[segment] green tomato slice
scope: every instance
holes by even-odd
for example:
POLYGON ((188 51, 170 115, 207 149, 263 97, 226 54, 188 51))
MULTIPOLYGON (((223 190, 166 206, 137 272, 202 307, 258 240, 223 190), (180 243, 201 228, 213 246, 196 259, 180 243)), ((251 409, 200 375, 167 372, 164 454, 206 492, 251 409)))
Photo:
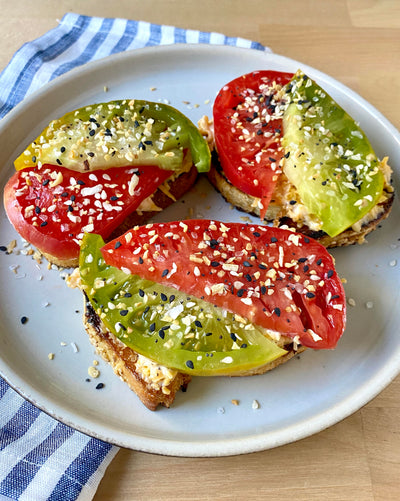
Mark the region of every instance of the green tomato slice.
POLYGON ((287 91, 290 101, 284 115, 283 122, 284 134, 282 142, 285 149, 286 158, 283 169, 290 182, 295 186, 303 203, 311 214, 316 215, 322 223, 321 229, 331 236, 336 236, 364 217, 377 203, 383 191, 384 180, 379 161, 369 141, 360 127, 318 84, 299 71, 287 85, 287 91))
POLYGON ((100 250, 104 243, 102 238, 95 234, 86 234, 82 242, 80 258, 80 273, 83 289, 95 310, 107 328, 128 347, 160 364, 184 373, 203 376, 220 375, 228 375, 257 368, 288 353, 263 334, 263 329, 252 324, 248 321, 196 297, 189 297, 184 293, 172 287, 166 287, 127 273, 105 263, 100 250))
POLYGON ((76 171, 83 172, 114 167, 154 165, 163 169, 175 171, 182 171, 185 150, 190 150, 191 157, 199 172, 209 171, 210 155, 208 145, 194 124, 184 115, 173 107, 163 104, 139 100, 120 100, 92 105, 69 112, 62 117, 51 122, 38 137, 14 162, 16 170, 43 164, 59 165, 76 171))

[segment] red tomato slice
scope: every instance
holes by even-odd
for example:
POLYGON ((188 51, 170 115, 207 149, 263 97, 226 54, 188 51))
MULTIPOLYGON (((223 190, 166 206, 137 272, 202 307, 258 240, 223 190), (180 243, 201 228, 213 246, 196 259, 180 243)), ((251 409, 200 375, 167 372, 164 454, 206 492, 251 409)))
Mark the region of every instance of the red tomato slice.
POLYGON ((222 88, 216 98, 213 109, 215 143, 221 165, 228 180, 243 192, 260 199, 260 210, 262 219, 264 217, 281 170, 280 164, 283 154, 281 146, 282 128, 282 118, 280 88, 291 80, 293 74, 271 71, 255 71, 235 79, 222 88))
POLYGON ((186 293, 206 300, 248 319, 255 324, 284 334, 297 339, 303 345, 314 348, 333 348, 344 331, 346 308, 344 292, 341 282, 334 268, 333 260, 324 247, 314 240, 283 229, 237 223, 224 223, 206 220, 190 220, 180 222, 151 224, 133 229, 103 247, 102 252, 106 263, 158 283, 176 288, 186 293))
POLYGON ((42 252, 51 254, 61 260, 76 259, 79 254, 79 245, 84 232, 95 232, 106 238, 130 214, 135 211, 142 201, 153 193, 173 172, 153 167, 121 167, 84 173, 80 173, 61 167, 46 165, 39 169, 37 167, 29 168, 16 172, 7 183, 4 193, 4 202, 8 218, 20 235, 42 252))

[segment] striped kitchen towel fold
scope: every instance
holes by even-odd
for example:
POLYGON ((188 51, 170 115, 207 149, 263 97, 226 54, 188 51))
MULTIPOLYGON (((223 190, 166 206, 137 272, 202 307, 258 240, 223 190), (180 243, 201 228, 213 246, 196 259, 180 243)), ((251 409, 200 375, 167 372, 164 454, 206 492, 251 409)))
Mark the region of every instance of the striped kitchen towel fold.
POLYGON ((38 39, 22 46, 0 76, 0 119, 28 94, 36 90, 47 82, 64 73, 87 62, 120 52, 148 46, 163 45, 178 43, 201 43, 206 44, 229 45, 267 51, 271 50, 258 43, 237 37, 228 37, 221 34, 182 29, 171 26, 163 26, 140 21, 92 17, 84 16, 71 13, 65 15, 58 26, 38 39))
MULTIPOLYGON (((0 499, 10 499, 31 501, 52 500, 63 501, 92 499, 107 467, 119 448, 87 436, 56 421, 23 399, 0 378, 0 499)), ((64 16, 58 26, 41 37, 22 46, 0 75, 0 119, 26 96, 56 77, 87 62, 123 51, 149 46, 179 43, 200 43, 237 46, 270 51, 258 43, 235 37, 227 37, 221 34, 203 32, 122 19, 106 19, 69 13, 64 16)))

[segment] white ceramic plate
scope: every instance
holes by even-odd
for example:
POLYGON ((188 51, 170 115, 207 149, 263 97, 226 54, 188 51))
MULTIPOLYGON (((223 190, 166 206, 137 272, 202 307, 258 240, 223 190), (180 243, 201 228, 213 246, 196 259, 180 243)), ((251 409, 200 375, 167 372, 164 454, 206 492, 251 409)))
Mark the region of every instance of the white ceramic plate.
MULTIPOLYGON (((250 378, 195 378, 185 393, 179 393, 172 408, 149 412, 104 362, 100 361, 100 378, 86 382, 88 368, 96 357, 81 323, 82 300, 79 291, 68 289, 58 271, 47 269, 46 263, 38 267, 35 261, 24 255, 0 253, 1 375, 22 395, 56 418, 82 431, 118 445, 149 452, 183 456, 214 456, 244 453, 275 447, 313 434, 337 422, 357 410, 375 396, 398 374, 400 367, 399 305, 400 259, 398 263, 400 244, 399 205, 397 199, 391 216, 369 239, 368 244, 360 247, 343 248, 334 252, 339 274, 347 278, 346 293, 357 305, 348 308, 348 328, 335 351, 310 351, 268 374, 250 378), (252 400, 257 400, 261 407, 252 410, 252 400), (95 390, 97 382, 105 383, 103 389, 95 390), (231 404, 232 398, 240 401, 238 406, 231 404), (56 354, 53 360, 47 359, 50 352, 56 354), (29 318, 24 325, 20 320, 22 316, 29 318), (79 350, 77 354, 70 343, 75 343, 79 350)), ((151 48, 118 55, 87 65, 56 80, 25 100, 0 123, 0 158, 2 187, 13 170, 12 161, 51 119, 82 105, 119 98, 138 98, 156 101, 165 99, 196 121, 202 114, 210 114, 212 102, 219 88, 236 76, 257 69, 295 70, 300 67, 322 84, 364 128, 379 155, 388 154, 395 168, 400 159, 400 138, 398 133, 379 112, 346 87, 326 75, 295 61, 273 54, 227 47, 193 46, 186 45, 151 48)), ((239 222, 244 215, 229 207, 204 179, 190 193, 159 217, 170 220, 193 216, 239 222)), ((20 249, 24 248, 1 208, 0 221, 1 246, 16 238, 20 249)), ((393 175, 398 190, 398 166, 393 175)))

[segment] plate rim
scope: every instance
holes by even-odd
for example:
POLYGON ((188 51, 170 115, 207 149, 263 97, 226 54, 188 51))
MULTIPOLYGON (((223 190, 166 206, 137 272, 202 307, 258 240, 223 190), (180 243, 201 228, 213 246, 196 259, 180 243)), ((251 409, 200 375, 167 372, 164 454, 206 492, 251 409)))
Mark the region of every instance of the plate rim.
MULTIPOLYGON (((82 425, 62 416, 29 394, 0 367, 0 375, 21 397, 27 400, 53 418, 85 434, 115 445, 145 452, 167 455, 187 457, 216 457, 257 452, 294 442, 317 433, 341 421, 361 408, 374 398, 400 374, 400 345, 397 351, 393 353, 384 369, 377 373, 358 390, 356 395, 351 395, 330 408, 317 413, 310 418, 275 431, 235 438, 213 440, 209 442, 199 441, 182 442, 168 439, 161 441, 157 438, 143 437, 135 433, 130 434, 130 441, 111 438, 105 433, 92 430, 86 425, 82 425), (375 382, 374 391, 369 390, 371 379, 375 382)), ((39 100, 50 91, 54 92, 85 74, 100 71, 105 66, 127 60, 162 52, 175 53, 191 51, 206 54, 207 50, 212 56, 212 51, 249 54, 253 56, 269 58, 285 64, 297 65, 307 71, 311 71, 313 76, 321 81, 327 81, 340 92, 344 92, 370 113, 373 112, 375 117, 386 131, 395 139, 400 149, 400 134, 387 118, 366 100, 350 88, 325 73, 291 58, 273 53, 222 45, 194 44, 172 44, 170 45, 146 47, 112 55, 90 62, 73 69, 49 82, 27 96, 0 120, 0 138, 7 126, 19 118, 31 104, 39 100)), ((23 380, 18 374, 16 380, 23 380)), ((44 396, 44 402, 48 401, 44 396)))

